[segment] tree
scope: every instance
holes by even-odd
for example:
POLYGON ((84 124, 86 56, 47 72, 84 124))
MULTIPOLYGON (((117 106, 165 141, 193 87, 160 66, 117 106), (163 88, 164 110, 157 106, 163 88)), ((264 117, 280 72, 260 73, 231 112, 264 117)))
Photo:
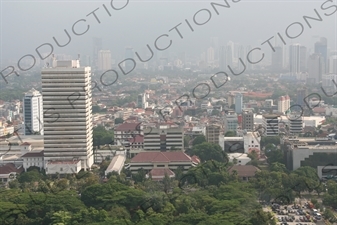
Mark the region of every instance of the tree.
POLYGON ((193 146, 204 143, 205 141, 206 143, 206 139, 204 135, 200 135, 196 137, 195 137, 192 142, 193 146))
POLYGON ((227 157, 227 155, 221 148, 218 144, 216 144, 204 142, 204 143, 194 146, 191 152, 194 155, 198 156, 201 160, 203 162, 207 161, 208 160, 213 160, 221 162, 225 162, 226 161, 225 157, 227 157))
POLYGON ((124 122, 125 121, 121 118, 116 118, 115 120, 115 124, 120 124, 124 122))
POLYGON ((236 132, 234 131, 229 131, 225 133, 225 137, 235 137, 236 136, 236 132))
POLYGON ((54 213, 53 214, 52 218, 53 222, 53 225, 70 225, 71 217, 70 213, 65 211, 59 211, 54 213))

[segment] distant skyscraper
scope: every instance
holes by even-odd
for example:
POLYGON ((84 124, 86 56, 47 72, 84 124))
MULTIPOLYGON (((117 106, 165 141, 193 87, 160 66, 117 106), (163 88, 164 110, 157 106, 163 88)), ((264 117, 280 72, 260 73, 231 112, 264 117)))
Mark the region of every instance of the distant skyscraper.
POLYGON ((307 82, 312 84, 316 84, 322 81, 323 65, 323 60, 320 54, 315 53, 311 55, 308 60, 308 73, 307 82))
POLYGON ((233 67, 233 51, 234 47, 232 46, 235 45, 231 42, 230 41, 226 48, 226 64, 227 64, 226 68, 228 68, 229 65, 232 69, 233 67))
POLYGON ((235 96, 235 111, 237 114, 241 114, 242 113, 243 101, 243 97, 241 93, 237 93, 235 96))
MULTIPOLYGON (((125 51, 125 59, 129 58, 134 59, 134 52, 132 47, 127 47, 125 51)), ((131 71, 134 65, 130 60, 126 60, 128 61, 125 61, 125 72, 131 71)))
POLYGON ((209 65, 213 65, 214 63, 214 56, 215 56, 214 52, 214 48, 213 47, 209 47, 207 50, 207 62, 209 65))
POLYGON ((337 55, 332 55, 331 57, 330 55, 329 62, 329 73, 332 74, 337 74, 337 55))
POLYGON ((300 46, 300 72, 306 72, 307 70, 307 48, 304 46, 300 46))
POLYGON ((98 54, 98 69, 104 71, 109 70, 113 67, 110 66, 112 65, 111 62, 111 54, 110 50, 100 50, 98 54))
POLYGON ((215 61, 219 60, 219 38, 217 37, 211 37, 210 42, 210 48, 211 46, 214 50, 214 59, 215 61))
POLYGON ((323 70, 324 74, 326 72, 327 60, 327 39, 323 37, 322 37, 319 42, 316 42, 315 45, 315 53, 319 54, 323 57, 324 71, 323 70))
POLYGON ((38 91, 33 88, 29 92, 25 93, 25 95, 23 99, 23 111, 25 127, 24 132, 25 135, 31 135, 35 133, 35 132, 39 132, 42 136, 44 134, 43 129, 43 105, 42 96, 39 91, 38 91))
POLYGON ((71 60, 69 61, 57 61, 54 63, 55 67, 42 69, 42 83, 43 105, 46 112, 44 118, 44 159, 46 163, 46 174, 65 173, 75 173, 82 169, 87 170, 92 166, 94 160, 93 155, 92 117, 91 77, 91 67, 80 67, 79 60, 71 60), (77 164, 76 171, 70 171, 68 166, 77 164))
MULTIPOLYGON (((244 46, 240 45, 239 44, 238 51, 238 58, 241 58, 244 63, 245 63, 245 61, 246 55, 244 46)), ((244 68, 244 67, 240 61, 238 59, 238 71, 242 71, 244 68)))
POLYGON ((94 39, 93 37, 93 67, 96 68, 98 67, 98 53, 101 49, 102 51, 102 39, 100 38, 95 37, 94 39))
POLYGON ((278 46, 276 46, 275 48, 274 46, 275 52, 272 52, 272 70, 277 71, 279 71, 283 69, 283 48, 278 46))
POLYGON ((226 55, 226 48, 225 46, 221 46, 220 48, 219 55, 219 67, 221 71, 225 71, 227 70, 226 55))
POLYGON ((300 65, 300 46, 301 48, 300 44, 291 44, 289 48, 289 63, 290 73, 299 73, 301 68, 300 65))
MULTIPOLYGON (((248 71, 252 70, 252 64, 248 62, 248 61, 247 57, 244 57, 244 61, 247 68, 247 70, 250 70, 248 71)), ((246 53, 248 54, 252 49, 252 48, 250 45, 246 47, 246 53)))

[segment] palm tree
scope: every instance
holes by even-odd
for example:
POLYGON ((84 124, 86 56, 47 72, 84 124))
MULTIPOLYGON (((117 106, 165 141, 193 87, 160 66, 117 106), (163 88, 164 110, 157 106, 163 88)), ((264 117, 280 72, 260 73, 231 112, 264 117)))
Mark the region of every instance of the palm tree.
POLYGON ((53 221, 52 225, 66 225, 70 224, 71 216, 69 212, 63 211, 60 211, 53 213, 52 219, 53 221))

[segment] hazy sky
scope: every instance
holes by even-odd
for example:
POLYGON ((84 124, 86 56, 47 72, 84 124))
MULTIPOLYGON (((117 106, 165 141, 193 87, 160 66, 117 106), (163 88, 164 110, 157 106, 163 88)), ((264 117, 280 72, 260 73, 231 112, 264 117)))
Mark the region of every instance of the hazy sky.
MULTIPOLYGON (((103 48, 110 49, 113 55, 124 54, 125 46, 131 46, 139 52, 149 43, 152 47, 156 38, 163 34, 169 34, 172 41, 172 45, 169 51, 178 53, 184 51, 189 55, 199 54, 210 46, 210 37, 219 37, 220 44, 230 41, 259 48, 263 42, 279 32, 286 38, 287 46, 291 43, 302 43, 312 50, 315 40, 314 35, 327 37, 329 49, 335 49, 337 45, 337 12, 330 16, 325 16, 324 13, 332 14, 334 8, 323 11, 320 6, 327 0, 320 1, 290 0, 269 0, 265 1, 245 0, 235 3, 229 0, 230 8, 218 7, 219 15, 217 15, 209 3, 213 2, 225 4, 223 0, 205 1, 165 1, 157 0, 153 1, 131 0, 125 8, 117 11, 110 6, 111 1, 59 0, 28 1, 1 0, 1 59, 9 59, 17 60, 25 54, 31 54, 36 55, 35 48, 44 43, 51 43, 54 47, 54 53, 75 54, 92 55, 92 37, 103 37, 103 48), (291 41, 285 34, 286 27, 295 22, 301 22, 304 26, 304 32, 300 37, 291 41), (193 17, 200 9, 208 9, 212 15, 210 20, 206 25, 198 26, 193 22, 193 17), (82 36, 75 36, 71 30, 73 23, 81 19, 87 19, 86 24, 90 25, 89 31, 82 36), (61 41, 67 40, 63 29, 68 30, 72 38, 70 44, 62 48, 58 47, 53 40, 54 36, 61 41), (303 16, 309 16, 316 17, 315 8, 322 17, 323 22, 313 21, 311 30, 304 21, 303 16), (184 38, 180 38, 176 32, 168 30, 181 23, 181 32, 184 38), (85 16, 98 8, 96 14, 101 23, 97 22, 93 15, 85 16), (189 29, 184 21, 186 18, 194 28, 194 33, 189 29), (111 14, 110 18, 103 6, 105 3, 111 14)), ((123 6, 128 1, 112 1, 116 8, 123 6)), ((197 15, 197 19, 201 21, 208 15, 204 11, 197 15)), ((87 26, 83 23, 77 30, 84 30, 87 26)), ((295 27, 289 31, 295 34, 299 29, 295 27)), ((326 3, 326 7, 337 3, 336 1, 326 3)), ((164 37, 162 42, 164 46, 164 37)))

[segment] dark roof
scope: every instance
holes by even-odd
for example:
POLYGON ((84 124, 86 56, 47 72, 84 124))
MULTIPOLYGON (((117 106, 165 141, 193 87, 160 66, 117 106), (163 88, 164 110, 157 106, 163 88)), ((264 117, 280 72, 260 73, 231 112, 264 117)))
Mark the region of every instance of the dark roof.
POLYGON ((228 170, 228 171, 231 175, 233 171, 236 170, 239 177, 253 177, 257 171, 259 171, 261 170, 256 167, 251 165, 235 165, 231 167, 228 170))
POLYGON ((192 160, 189 156, 182 152, 178 151, 174 152, 141 152, 131 159, 131 163, 154 162, 191 162, 192 160))
POLYGON ((25 154, 22 156, 23 158, 26 157, 43 157, 44 155, 44 151, 36 152, 38 151, 32 151, 30 152, 29 152, 25 154))
POLYGON ((117 131, 135 131, 140 130, 140 128, 141 124, 139 123, 124 123, 118 126, 118 127, 113 130, 117 131))
POLYGON ((6 164, 2 166, 0 166, 0 174, 9 174, 14 172, 19 173, 23 172, 23 168, 21 167, 20 169, 16 168, 14 164, 13 163, 9 163, 7 164, 6 164))

